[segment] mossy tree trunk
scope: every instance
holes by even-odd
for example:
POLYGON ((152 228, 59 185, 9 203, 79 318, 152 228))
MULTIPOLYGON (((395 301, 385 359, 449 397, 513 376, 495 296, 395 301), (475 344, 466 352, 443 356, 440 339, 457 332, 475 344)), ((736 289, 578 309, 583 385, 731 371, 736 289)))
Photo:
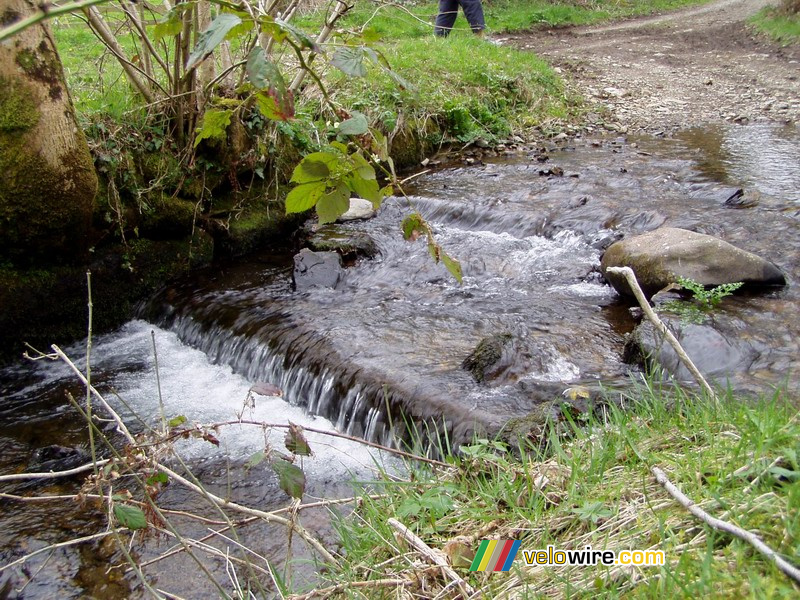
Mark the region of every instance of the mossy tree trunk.
MULTIPOLYGON (((85 137, 76 122, 74 110, 51 32, 45 23, 30 27, 0 46, 0 257, 19 265, 44 264, 75 260, 85 252, 94 199, 97 189, 97 179, 85 137)), ((0 0, 0 26, 9 24, 33 12, 34 3, 30 0, 0 0)))

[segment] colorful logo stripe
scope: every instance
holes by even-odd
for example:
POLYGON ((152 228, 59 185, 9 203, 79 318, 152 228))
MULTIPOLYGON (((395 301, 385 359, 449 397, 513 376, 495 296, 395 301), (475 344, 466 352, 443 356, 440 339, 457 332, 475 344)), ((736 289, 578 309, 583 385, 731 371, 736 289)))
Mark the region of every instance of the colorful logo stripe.
POLYGON ((520 545, 520 541, 516 540, 482 540, 469 571, 501 571, 505 572, 509 571, 518 552, 520 545))

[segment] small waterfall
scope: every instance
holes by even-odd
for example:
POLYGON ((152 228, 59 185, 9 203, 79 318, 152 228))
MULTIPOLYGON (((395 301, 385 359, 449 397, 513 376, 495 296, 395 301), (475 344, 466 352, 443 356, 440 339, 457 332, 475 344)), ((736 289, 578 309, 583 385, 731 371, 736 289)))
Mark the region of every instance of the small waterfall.
MULTIPOLYGON (((324 364, 319 360, 320 348, 325 343, 311 332, 288 329, 291 334, 288 341, 278 339, 279 334, 288 332, 285 327, 271 328, 262 324, 255 327, 243 314, 236 320, 240 330, 226 328, 214 322, 204 322, 195 314, 185 314, 171 308, 155 320, 157 324, 176 333, 182 342, 203 352, 216 364, 227 365, 250 382, 266 381, 280 388, 284 397, 290 404, 302 407, 310 414, 324 417, 334 423, 340 432, 391 447, 397 446, 396 436, 407 437, 391 428, 388 423, 404 423, 403 408, 406 400, 398 397, 398 393, 367 379, 363 380, 342 361, 331 360, 331 354, 322 350, 327 359, 324 364), (387 410, 391 410, 394 414, 387 416, 387 410)), ((214 312, 206 305, 203 317, 207 318, 214 312)))

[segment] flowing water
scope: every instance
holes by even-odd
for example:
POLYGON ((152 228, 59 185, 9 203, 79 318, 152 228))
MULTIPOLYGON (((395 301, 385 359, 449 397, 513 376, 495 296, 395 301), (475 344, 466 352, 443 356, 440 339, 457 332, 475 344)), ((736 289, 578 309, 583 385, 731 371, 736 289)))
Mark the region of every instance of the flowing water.
MULTIPOLYGON (((793 284, 800 274, 800 135, 798 128, 751 127, 688 130, 675 139, 597 140, 433 172, 415 179, 408 200, 389 199, 375 219, 342 226, 369 235, 380 249, 377 258, 350 263, 336 289, 291 290, 292 255, 273 252, 219 265, 163 290, 143 310, 142 317, 96 342, 94 368, 98 388, 117 391, 138 416, 152 423, 160 413, 153 363, 151 334, 155 336, 165 413, 199 423, 233 419, 254 382, 267 381, 283 389, 283 398, 256 398, 254 419, 328 427, 391 445, 401 419, 428 424, 455 444, 468 439, 477 431, 495 431, 509 418, 523 416, 573 385, 623 385, 632 367, 622 361, 623 340, 635 325, 627 307, 597 273, 602 250, 618 238, 667 225, 713 234, 775 262, 791 282, 785 289, 727 299, 720 311, 725 334, 748 347, 748 369, 730 376, 733 386, 764 391, 781 384, 798 391, 800 296, 793 284), (424 241, 403 242, 398 223, 412 210, 419 210, 433 226, 437 241, 463 264, 464 280, 461 286, 429 258, 424 241), (478 385, 460 365, 483 338, 507 334, 512 341, 489 385, 478 385), (746 203, 725 204, 742 187, 746 203)), ((0 376, 4 398, 0 411, 0 466, 5 474, 27 464, 35 447, 84 443, 83 427, 64 401, 64 392, 82 393, 61 366, 39 363, 8 368, 0 376)), ((265 444, 261 429, 224 428, 219 448, 195 441, 181 451, 218 492, 269 508, 286 501, 266 469, 242 470, 242 463, 265 444)), ((112 551, 99 543, 60 551, 49 563, 32 561, 28 574, 45 565, 23 594, 108 597, 137 596, 141 590, 130 575, 105 575, 105 561, 112 551)), ((75 507, 39 507, 3 502, 0 559, 3 563, 55 540, 96 530, 98 515, 75 507)), ((314 437, 316 456, 306 464, 311 494, 345 494, 349 474, 368 478, 371 455, 355 443, 314 437)), ((183 581, 182 572, 191 565, 185 558, 148 570, 164 587, 183 581)), ((285 555, 285 537, 273 530, 251 534, 274 561, 285 555)), ((140 550, 144 559, 164 549, 151 541, 140 550)), ((191 500, 173 491, 166 501, 175 507, 191 500)), ((320 521, 318 530, 333 545, 336 536, 320 521)), ((73 490, 68 483, 36 491, 73 490)), ((26 578, 17 568, 13 583, 20 587, 26 578)), ((120 407, 135 427, 132 412, 120 407)), ((268 442, 279 448, 281 437, 268 442)))

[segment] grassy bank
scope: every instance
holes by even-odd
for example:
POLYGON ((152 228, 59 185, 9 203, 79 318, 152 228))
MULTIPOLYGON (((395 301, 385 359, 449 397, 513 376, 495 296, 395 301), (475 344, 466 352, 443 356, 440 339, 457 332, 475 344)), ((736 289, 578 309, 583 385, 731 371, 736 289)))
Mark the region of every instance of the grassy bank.
POLYGON ((546 450, 529 450, 520 461, 505 452, 503 447, 485 440, 467 449, 451 470, 414 470, 409 480, 379 485, 385 496, 375 501, 365 498, 356 515, 340 524, 346 566, 327 575, 329 585, 348 584, 347 597, 460 597, 458 588, 417 552, 397 541, 387 519, 394 516, 433 548, 444 551, 459 576, 485 597, 620 597, 665 598, 732 597, 782 598, 795 596, 799 588, 747 544, 705 526, 667 494, 650 471, 659 466, 676 486, 712 515, 759 534, 760 538, 794 564, 800 563, 800 470, 797 459, 800 424, 795 406, 778 395, 754 403, 726 397, 719 406, 700 398, 649 384, 622 401, 623 410, 609 409, 604 418, 552 432, 546 450), (566 550, 591 546, 596 550, 663 550, 667 559, 664 567, 558 567, 526 566, 521 550, 509 573, 469 572, 469 565, 482 539, 520 539, 522 550, 545 549, 549 543, 566 550))
POLYGON ((759 12, 751 21, 755 28, 777 42, 784 45, 795 44, 800 43, 800 14, 791 14, 772 7, 768 7, 759 12))

